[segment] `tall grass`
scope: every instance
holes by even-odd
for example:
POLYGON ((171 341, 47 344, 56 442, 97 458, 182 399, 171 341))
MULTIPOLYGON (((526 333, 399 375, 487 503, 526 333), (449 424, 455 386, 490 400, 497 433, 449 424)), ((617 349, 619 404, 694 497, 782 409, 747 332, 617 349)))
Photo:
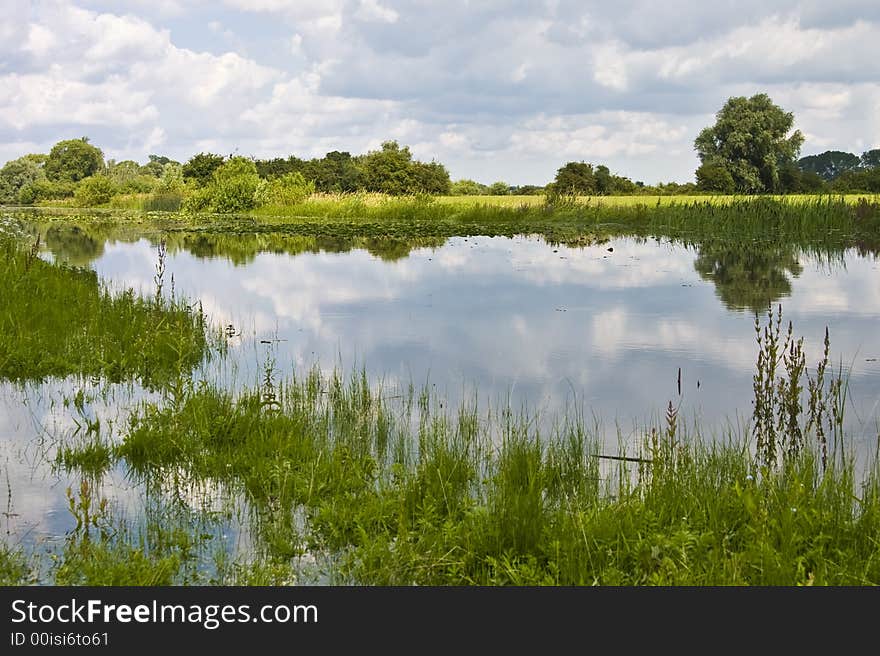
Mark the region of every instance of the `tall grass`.
POLYGON ((315 196, 295 205, 263 208, 239 216, 122 210, 24 210, 9 213, 31 220, 81 225, 116 223, 120 228, 134 226, 141 230, 161 231, 170 241, 172 233, 206 233, 234 238, 245 235, 266 234, 315 238, 326 242, 364 239, 407 240, 434 240, 457 236, 483 235, 488 236, 539 235, 551 242, 578 245, 600 242, 619 235, 675 239, 698 245, 725 243, 751 244, 760 241, 820 251, 856 248, 863 252, 880 253, 880 202, 834 196, 777 199, 772 197, 725 197, 723 203, 710 196, 649 202, 617 204, 595 199, 565 199, 561 202, 522 203, 509 205, 469 199, 465 202, 446 202, 429 196, 398 198, 353 195, 315 196))
POLYGON ((109 203, 109 207, 113 209, 136 210, 148 212, 180 212, 184 197, 183 193, 173 192, 155 193, 127 194, 114 196, 109 203))
POLYGON ((248 217, 206 217, 184 229, 237 232, 278 232, 308 236, 341 237, 363 236, 434 237, 538 234, 551 241, 575 244, 622 235, 674 238, 696 242, 725 240, 738 241, 762 239, 817 248, 861 248, 876 252, 880 247, 880 204, 863 200, 853 205, 840 197, 815 197, 797 202, 763 197, 751 199, 736 198, 719 204, 710 198, 683 202, 624 204, 607 204, 578 200, 553 203, 508 205, 475 202, 461 203, 440 202, 429 197, 390 200, 374 203, 352 196, 331 200, 311 199, 294 206, 279 208, 262 208, 248 217))
POLYGON ((798 422, 798 440, 791 438, 791 409, 834 399, 834 380, 824 380, 827 396, 813 398, 803 383, 804 371, 767 358, 772 348, 762 342, 763 368, 780 366, 791 385, 777 388, 784 403, 770 407, 771 423, 786 436, 778 441, 785 458, 769 459, 766 442, 751 440, 751 429, 712 440, 683 431, 671 406, 663 425, 648 428, 639 449, 627 462, 608 459, 577 413, 566 414, 547 435, 528 413, 483 413, 467 402, 454 413, 437 409, 427 391, 390 402, 388 392, 370 385, 365 373, 324 377, 317 370, 279 382, 270 370, 263 384, 236 395, 209 385, 189 385, 161 403, 144 403, 115 452, 137 474, 150 481, 183 469, 197 479, 220 481, 245 495, 253 509, 254 531, 265 562, 284 564, 306 551, 328 554, 333 560, 335 581, 375 584, 499 584, 732 585, 861 584, 880 582, 880 480, 876 466, 857 480, 854 464, 839 451, 826 452, 813 424, 798 422))
POLYGON ((111 293, 93 271, 48 263, 38 257, 39 241, 27 251, 8 239, 0 243, 0 339, 0 378, 17 381, 74 375, 103 377, 110 381, 137 379, 149 386, 158 385, 192 369, 209 353, 211 340, 206 320, 199 306, 192 307, 180 299, 167 299, 158 294, 153 298, 141 298, 130 289, 118 294, 111 293))

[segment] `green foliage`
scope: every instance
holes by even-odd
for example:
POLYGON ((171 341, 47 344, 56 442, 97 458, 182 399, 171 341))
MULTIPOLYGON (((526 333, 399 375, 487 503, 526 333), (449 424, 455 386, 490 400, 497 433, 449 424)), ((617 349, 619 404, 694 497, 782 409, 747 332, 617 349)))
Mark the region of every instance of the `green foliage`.
POLYGON ((795 162, 786 162, 780 165, 779 174, 779 183, 780 191, 784 193, 813 193, 822 192, 827 190, 827 184, 821 176, 811 171, 803 171, 795 162))
POLYGON ((592 165, 582 161, 580 162, 568 162, 558 170, 553 184, 557 192, 562 194, 577 195, 591 195, 597 192, 597 184, 592 165))
POLYGON ((379 151, 371 151, 361 158, 360 165, 363 172, 365 186, 366 190, 386 193, 392 195, 404 195, 412 192, 411 166, 412 160, 412 154, 407 146, 402 147, 395 141, 385 141, 379 151))
POLYGON ((213 180, 214 172, 223 164, 224 160, 223 156, 210 153, 199 153, 191 158, 183 165, 182 172, 184 178, 188 180, 193 180, 199 187, 203 187, 207 185, 213 180))
POLYGON ((489 185, 488 192, 490 195, 497 196, 504 196, 509 194, 510 188, 509 183, 502 181, 497 181, 489 185))
MULTIPOLYGON (((416 401, 411 391, 396 410, 362 373, 346 379, 337 372, 325 378, 316 368, 299 379, 278 381, 268 365, 264 384, 234 394, 210 385, 192 386, 162 402, 145 404, 117 450, 137 475, 160 481, 183 471, 196 480, 216 481, 245 493, 253 509, 251 533, 264 562, 286 562, 306 550, 334 554, 334 578, 342 582, 384 585, 860 585, 880 582, 876 545, 880 532, 880 485, 871 473, 859 488, 850 463, 834 457, 823 462, 822 451, 801 440, 776 468, 764 467, 733 434, 715 442, 689 438, 679 426, 672 404, 663 425, 649 428, 633 456, 637 463, 600 467, 600 451, 577 416, 566 416, 551 435, 538 434, 533 416, 482 415, 470 404, 444 414, 426 389, 416 401), (306 516, 301 525, 293 521, 294 509, 306 516)), ((775 385, 773 393, 785 398, 784 429, 788 431, 793 387, 775 385)))
POLYGON ((187 213, 191 213, 207 212, 211 210, 211 206, 213 195, 213 190, 209 187, 201 187, 190 193, 185 196, 181 205, 181 209, 187 213))
POLYGON ((181 194, 185 188, 185 182, 183 174, 183 167, 178 163, 171 162, 163 165, 162 173, 158 183, 155 187, 155 191, 161 194, 181 194))
POLYGON ((485 195, 489 193, 488 187, 485 185, 469 179, 461 179, 451 184, 450 191, 450 195, 485 195))
POLYGON ((256 194, 262 183, 253 160, 244 157, 236 156, 229 159, 214 170, 210 183, 198 189, 183 201, 183 210, 191 212, 211 211, 217 213, 233 213, 253 209, 257 204, 256 194))
POLYGON ((54 181, 43 178, 40 178, 33 182, 25 185, 19 190, 19 202, 22 204, 31 204, 43 201, 58 200, 73 197, 77 187, 76 183, 68 181, 54 181))
POLYGON ((843 437, 843 413, 846 397, 846 388, 841 374, 824 379, 829 362, 830 342, 829 333, 826 326, 823 357, 816 366, 814 375, 808 374, 802 338, 794 340, 792 323, 783 337, 782 329, 782 309, 780 305, 775 317, 772 308, 768 308, 767 323, 762 329, 759 314, 755 314, 755 331, 757 336, 758 354, 753 384, 754 391, 752 425, 759 462, 766 467, 775 468, 781 455, 783 463, 800 457, 804 451, 812 446, 817 447, 823 470, 828 466, 828 444, 839 445, 843 437), (812 436, 817 443, 811 446, 806 440, 812 436))
POLYGON ((209 345, 206 324, 200 310, 192 310, 183 300, 141 299, 131 289, 116 295, 100 284, 95 272, 50 264, 36 256, 37 249, 23 253, 15 244, 4 242, 0 246, 0 331, 5 337, 0 342, 0 378, 10 380, 40 380, 50 376, 101 375, 114 382, 136 378, 151 386, 175 377, 197 365, 207 354, 209 345))
POLYGON ((359 158, 358 163, 362 175, 361 179, 365 190, 393 195, 434 194, 448 194, 450 187, 449 173, 444 166, 436 162, 424 163, 414 160, 408 146, 401 147, 396 141, 385 141, 379 151, 371 151, 359 158))
POLYGON ((797 130, 789 135, 794 121, 793 114, 775 105, 767 94, 756 94, 750 98, 742 97, 731 97, 717 114, 715 125, 702 130, 694 143, 702 163, 723 166, 728 170, 734 181, 736 191, 747 193, 772 192, 779 189, 779 165, 795 159, 803 142, 803 135, 797 130))
POLYGON ((598 165, 595 169, 594 173, 596 186, 596 192, 600 195, 607 195, 612 193, 615 191, 615 187, 613 178, 608 167, 604 165, 598 165))
POLYGON ((211 193, 211 210, 220 213, 229 213, 247 210, 255 207, 255 194, 260 183, 254 162, 248 158, 237 156, 229 159, 214 171, 213 180, 209 186, 211 193))
POLYGON ((544 194, 545 190, 544 186, 532 185, 522 185, 517 187, 516 186, 514 193, 517 195, 539 195, 544 194))
POLYGON ((880 167, 880 149, 873 149, 864 152, 861 156, 860 161, 861 168, 876 168, 880 167))
POLYGON ((163 174, 166 166, 170 164, 176 165, 180 165, 180 163, 165 156, 159 156, 154 154, 150 154, 148 163, 139 168, 142 175, 146 175, 155 178, 160 178, 163 174))
POLYGON ((315 192, 315 183, 305 179, 301 173, 287 173, 270 181, 261 180, 254 195, 256 206, 277 205, 295 205, 302 202, 315 192))
POLYGON ((294 156, 290 156, 287 158, 275 158, 268 160, 256 159, 255 164, 258 174, 265 179, 273 179, 289 173, 299 172, 305 176, 307 171, 315 160, 305 161, 294 156))
POLYGON ((825 182, 830 182, 830 189, 836 192, 849 193, 878 193, 880 189, 880 149, 865 151, 860 157, 848 152, 836 151, 827 151, 818 155, 804 157, 798 161, 798 166, 802 172, 798 180, 798 184, 787 187, 787 191, 822 191, 826 189, 825 182))
POLYGON ((733 193, 735 189, 735 182, 730 172, 723 164, 716 162, 707 162, 700 165, 696 171, 697 188, 703 191, 708 191, 727 194, 733 193))
POLYGON ((5 541, 0 540, 0 586, 18 586, 25 585, 31 582, 31 574, 27 559, 20 549, 14 549, 8 545, 5 541))
POLYGON ((23 188, 45 178, 43 170, 43 165, 39 160, 42 156, 29 155, 7 162, 0 171, 0 203, 20 203, 20 193, 23 188))
POLYGON ((425 163, 416 161, 411 163, 411 192, 436 195, 444 195, 449 193, 451 184, 449 174, 447 170, 442 164, 435 162, 425 163))
POLYGON ((857 192, 880 193, 880 167, 856 170, 851 170, 843 173, 831 182, 831 187, 834 191, 843 192, 857 192))
POLYGON ((45 162, 44 169, 47 178, 52 181, 76 182, 100 172, 104 167, 103 152, 89 143, 87 137, 79 139, 66 140, 56 143, 51 150, 45 162))
POLYGON ((132 160, 125 160, 118 162, 111 160, 107 162, 106 175, 113 183, 120 194, 148 193, 154 189, 156 181, 153 176, 145 174, 142 167, 136 162, 132 160))
POLYGON ((314 180, 316 190, 327 193, 341 193, 354 192, 364 188, 363 174, 355 159, 347 152, 332 151, 326 154, 324 158, 309 161, 302 174, 307 178, 314 180))
POLYGON ((118 188, 110 178, 104 175, 96 175, 84 179, 78 185, 75 192, 74 197, 76 204, 80 207, 94 207, 108 203, 114 195, 118 193, 118 188))
POLYGON ((826 151, 819 154, 804 157, 798 160, 797 165, 803 171, 811 172, 817 174, 824 180, 829 181, 837 177, 842 173, 859 167, 861 161, 858 156, 847 152, 837 151, 826 151))

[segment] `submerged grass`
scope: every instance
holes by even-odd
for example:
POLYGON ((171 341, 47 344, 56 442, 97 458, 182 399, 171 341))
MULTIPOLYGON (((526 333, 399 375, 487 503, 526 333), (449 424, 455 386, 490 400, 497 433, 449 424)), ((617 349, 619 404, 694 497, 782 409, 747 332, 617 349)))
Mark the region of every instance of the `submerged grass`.
POLYGON ((59 264, 50 264, 37 256, 38 243, 29 251, 10 240, 0 241, 0 332, 4 336, 0 344, 0 378, 17 381, 72 375, 101 376, 112 382, 135 378, 149 386, 155 386, 197 366, 210 350, 209 328, 200 307, 191 307, 181 300, 161 296, 162 273, 157 269, 157 295, 153 298, 141 298, 130 289, 116 295, 100 282, 94 272, 59 264))
MULTIPOLYGON (((252 388, 236 395, 209 385, 191 386, 163 404, 148 403, 133 417, 127 435, 114 452, 147 481, 181 469, 197 478, 220 481, 245 495, 254 510, 254 532, 266 563, 282 566, 305 552, 331 554, 336 581, 372 584, 723 585, 880 584, 880 480, 876 466, 858 481, 853 463, 837 450, 828 455, 803 412, 796 449, 784 439, 785 455, 778 463, 750 442, 749 431, 710 441, 683 433, 671 408, 665 424, 647 432, 633 463, 607 462, 577 415, 564 418, 552 435, 543 435, 529 414, 482 414, 466 403, 455 415, 435 409, 427 393, 408 395, 393 409, 382 390, 370 387, 365 374, 324 378, 316 369, 304 378, 252 388)), ((787 430, 796 395, 786 394, 784 404, 773 407, 782 431, 787 430)), ((782 360, 766 361, 760 366, 786 367, 782 360)))

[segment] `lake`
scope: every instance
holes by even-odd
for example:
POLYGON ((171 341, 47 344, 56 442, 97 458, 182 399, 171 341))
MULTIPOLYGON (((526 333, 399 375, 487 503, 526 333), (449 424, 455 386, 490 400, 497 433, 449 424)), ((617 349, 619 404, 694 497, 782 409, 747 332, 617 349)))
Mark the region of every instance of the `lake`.
MULTIPOLYGON (((210 320, 228 330, 229 355, 206 365, 197 375, 235 387, 261 381, 268 367, 278 377, 316 367, 361 370, 391 396, 409 387, 429 386, 439 402, 452 407, 475 398, 482 408, 511 407, 536 412, 547 425, 572 406, 594 422, 610 454, 632 447, 672 402, 688 425, 698 423, 705 437, 749 420, 756 355, 755 313, 765 321, 768 304, 778 305, 804 343, 809 369, 821 357, 826 326, 830 333, 832 363, 848 377, 847 429, 859 451, 869 454, 876 445, 880 418, 880 267, 877 258, 851 251, 826 254, 752 244, 746 247, 696 246, 667 240, 620 238, 582 247, 551 244, 538 237, 458 237, 420 245, 391 240, 349 244, 281 237, 261 238, 180 233, 169 235, 163 291, 176 294, 200 301, 210 320)), ((79 387, 74 381, 55 381, 39 385, 0 385, 0 474, 8 495, 2 529, 26 542, 59 541, 74 524, 65 490, 79 479, 52 466, 56 445, 83 425, 83 417, 100 418, 111 431, 123 431, 128 408, 149 393, 130 385, 86 384, 92 395, 80 411, 63 399, 79 387)), ((158 244, 156 237, 92 235, 78 229, 55 228, 45 239, 45 257, 91 267, 114 288, 131 287, 144 294, 154 294, 158 244)), ((144 495, 120 463, 102 481, 102 492, 136 515, 145 511, 144 495)), ((233 550, 247 549, 248 537, 232 519, 216 528, 233 550)), ((191 506, 215 503, 211 491, 200 490, 191 506)))

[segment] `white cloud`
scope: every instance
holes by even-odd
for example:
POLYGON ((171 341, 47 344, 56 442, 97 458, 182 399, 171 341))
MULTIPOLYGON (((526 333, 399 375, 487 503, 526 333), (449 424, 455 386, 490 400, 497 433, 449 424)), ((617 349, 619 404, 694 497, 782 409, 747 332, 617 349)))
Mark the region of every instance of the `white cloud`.
POLYGON ((872 3, 854 0, 835 5, 835 12, 812 0, 782 0, 772 6, 753 0, 731 6, 674 0, 661 6, 643 1, 591 6, 569 0, 541 3, 470 2, 402 3, 389 0, 337 0, 315 3, 281 0, 225 0, 221 3, 112 3, 102 0, 52 1, 44 3, 5 3, 0 9, 0 152, 13 152, 15 143, 51 144, 53 129, 59 138, 87 131, 111 156, 145 158, 144 148, 160 145, 182 159, 204 147, 259 155, 321 155, 325 148, 361 152, 389 137, 407 141, 419 157, 444 161, 454 176, 490 181, 501 177, 515 184, 547 182, 566 159, 599 159, 617 172, 650 182, 691 179, 696 163, 692 140, 728 97, 765 91, 794 116, 807 137, 805 154, 830 148, 863 149, 880 146, 880 13, 872 3))
POLYGON ((380 5, 377 0, 360 0, 359 6, 354 15, 357 18, 367 21, 376 21, 386 23, 395 23, 400 15, 393 9, 380 5))

